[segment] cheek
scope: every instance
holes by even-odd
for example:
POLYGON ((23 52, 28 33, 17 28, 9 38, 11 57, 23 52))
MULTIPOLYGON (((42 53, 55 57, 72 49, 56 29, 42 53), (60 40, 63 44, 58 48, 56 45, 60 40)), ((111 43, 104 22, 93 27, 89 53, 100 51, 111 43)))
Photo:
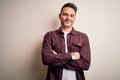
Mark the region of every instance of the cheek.
POLYGON ((65 17, 61 17, 60 20, 63 21, 67 19, 65 17))
POLYGON ((75 20, 75 18, 73 18, 72 21, 73 23, 75 20))

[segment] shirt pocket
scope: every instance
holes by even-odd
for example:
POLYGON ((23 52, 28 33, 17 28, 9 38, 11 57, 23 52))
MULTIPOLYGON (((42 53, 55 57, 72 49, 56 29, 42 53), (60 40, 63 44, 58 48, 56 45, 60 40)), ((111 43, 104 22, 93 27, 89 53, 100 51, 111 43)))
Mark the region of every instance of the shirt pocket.
POLYGON ((81 42, 73 42, 72 45, 72 51, 76 52, 80 52, 83 45, 81 42))

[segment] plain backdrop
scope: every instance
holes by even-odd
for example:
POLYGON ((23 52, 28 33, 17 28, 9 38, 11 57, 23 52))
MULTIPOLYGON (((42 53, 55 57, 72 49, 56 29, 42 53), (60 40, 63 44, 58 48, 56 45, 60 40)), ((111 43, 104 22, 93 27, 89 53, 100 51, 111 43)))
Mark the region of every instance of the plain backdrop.
POLYGON ((74 28, 78 30, 87 34, 89 38, 90 42, 91 50, 91 59, 92 57, 91 65, 90 69, 87 71, 85 71, 86 80, 120 80, 120 57, 120 4, 120 0, 0 0, 0 80, 45 80, 46 73, 47 69, 47 66, 43 65, 41 59, 41 47, 43 39, 43 35, 44 36, 46 32, 57 29, 60 27, 58 16, 60 9, 63 5, 64 4, 68 2, 72 2, 76 4, 78 8, 77 16, 76 17, 76 21, 74 25, 74 28))

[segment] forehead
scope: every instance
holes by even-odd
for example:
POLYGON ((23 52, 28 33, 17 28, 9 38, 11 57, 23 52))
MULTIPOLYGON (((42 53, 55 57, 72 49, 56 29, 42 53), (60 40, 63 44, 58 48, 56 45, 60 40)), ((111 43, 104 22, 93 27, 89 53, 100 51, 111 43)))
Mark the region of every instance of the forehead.
POLYGON ((62 13, 75 14, 76 14, 74 9, 69 7, 64 7, 62 11, 62 13))

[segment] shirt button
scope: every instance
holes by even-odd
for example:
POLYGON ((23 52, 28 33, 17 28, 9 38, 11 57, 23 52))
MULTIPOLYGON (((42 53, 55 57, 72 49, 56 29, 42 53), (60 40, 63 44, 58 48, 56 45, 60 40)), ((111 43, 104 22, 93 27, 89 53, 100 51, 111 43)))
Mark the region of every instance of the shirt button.
POLYGON ((60 63, 57 64, 60 65, 60 63))
POLYGON ((81 46, 81 44, 77 44, 80 46, 81 46))

